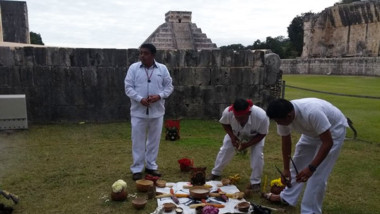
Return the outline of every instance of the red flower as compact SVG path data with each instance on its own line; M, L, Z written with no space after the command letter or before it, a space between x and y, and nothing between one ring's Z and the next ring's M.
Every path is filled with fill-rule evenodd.
M179 160L178 159L178 163L181 165L186 166L193 166L193 160L187 158L183 158Z

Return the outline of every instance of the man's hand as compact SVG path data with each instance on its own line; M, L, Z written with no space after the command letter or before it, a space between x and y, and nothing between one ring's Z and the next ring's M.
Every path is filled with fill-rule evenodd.
M149 107L150 103L149 104L148 98L145 98L141 99L140 103L144 106Z
M231 139L231 142L233 146L237 149L238 149L240 144L239 139L235 136L234 135Z
M312 176L313 172L312 173L308 167L307 167L300 172L299 173L296 177L296 181L299 182L307 182L308 179Z
M281 176L281 182L285 185L287 185L291 183L291 177L290 170L283 170L283 174L284 176L285 177ZM286 177L286 181L285 179Z
M161 99L162 98L158 95L152 95L148 97L148 102L150 103L154 103Z

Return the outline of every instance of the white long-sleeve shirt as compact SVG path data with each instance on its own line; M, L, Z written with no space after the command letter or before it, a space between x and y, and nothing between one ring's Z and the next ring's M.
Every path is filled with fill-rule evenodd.
M279 125L277 127L277 131L280 136L285 136L290 134L292 130L294 130L300 133L308 136L314 138L319 139L319 135L326 131L326 130L330 130L333 139L337 138L341 135L340 129L335 129L341 125L348 127L347 120L343 113L336 107L327 101L316 98L304 98L290 101L294 107L295 117L292 123L287 126Z
M131 104L130 113L132 117L148 118L157 118L163 116L165 112L165 98L168 98L173 91L172 79L168 70L166 66L162 64L155 61L152 67L148 69L140 62L133 63L129 68L126 77L124 81L125 85L125 91L126 95L130 98ZM149 111L149 115L146 114L147 107L142 105L140 102L143 98L146 98L151 95L159 95L161 99L154 103L150 104ZM147 81L150 79L150 82Z

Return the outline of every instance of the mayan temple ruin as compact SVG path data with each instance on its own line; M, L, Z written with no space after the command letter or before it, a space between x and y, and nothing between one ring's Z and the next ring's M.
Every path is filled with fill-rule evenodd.
M169 50L178 49L191 49L195 50L208 49L217 49L216 44L212 43L211 39L207 38L207 35L202 32L201 28L198 28L196 24L191 22L191 16L192 12L186 11L170 11L165 14L165 23L161 25L146 39L144 43L151 43L155 45L159 49L165 49Z
M380 1L362 1L349 4L337 4L334 6L327 8L320 13L310 17L304 22L304 43L302 55L303 58L330 57L375 57L380 55L379 51L380 43Z

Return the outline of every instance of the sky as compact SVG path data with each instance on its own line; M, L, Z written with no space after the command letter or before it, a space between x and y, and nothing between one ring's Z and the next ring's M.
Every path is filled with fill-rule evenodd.
M331 6L340 0L254 0L106 0L26 0L29 20L29 30L40 34L46 46L97 48L115 48L119 49L138 48L159 26L165 22L165 13L169 11L192 11L192 22L196 24L218 47L233 44L251 45L258 39L265 41L265 37L288 36L287 29L293 18L306 12L318 13Z

